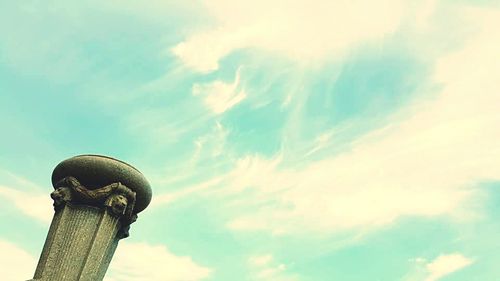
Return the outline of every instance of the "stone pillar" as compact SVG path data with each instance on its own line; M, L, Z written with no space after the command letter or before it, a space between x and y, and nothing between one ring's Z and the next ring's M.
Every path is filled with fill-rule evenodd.
M81 155L66 160L57 165L52 174L52 183L55 190L51 194L54 204L55 213L33 279L37 281L98 281L103 279L111 260L120 239L127 237L130 224L137 220L137 213L145 209L150 202L152 195L150 185L142 174L135 168L121 161L108 157L96 155Z

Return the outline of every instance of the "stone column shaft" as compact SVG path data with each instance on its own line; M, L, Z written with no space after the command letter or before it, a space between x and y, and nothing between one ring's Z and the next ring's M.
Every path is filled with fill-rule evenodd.
M151 199L151 191L149 184L141 173L130 165L115 159L103 156L91 155L83 155L68 159L60 163L55 169L52 176L53 185L55 190L51 194L54 204L55 213L32 281L101 281L104 277L120 239L127 237L129 226L137 218L136 214L146 208Z
M119 221L115 216L110 215L108 211L89 206L66 204L63 208L56 212L53 220L34 276L35 280L86 280L90 281L103 279L119 240L117 235L120 225Z

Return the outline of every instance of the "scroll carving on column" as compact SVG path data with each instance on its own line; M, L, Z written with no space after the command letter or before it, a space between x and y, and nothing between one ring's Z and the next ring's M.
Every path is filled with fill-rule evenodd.
M119 182L113 183L99 188L93 189L88 188L82 185L76 178L70 176L62 179L55 184L55 190L51 193L51 197L54 201L54 208L57 212L67 203L82 204L106 208L110 214L119 218L122 226L119 235L121 239L129 236L128 232L131 224L136 221L137 217L133 210L136 202L136 193L124 185Z

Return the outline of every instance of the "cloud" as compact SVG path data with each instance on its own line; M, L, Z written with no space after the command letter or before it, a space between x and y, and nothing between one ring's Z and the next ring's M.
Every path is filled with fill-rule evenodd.
M248 259L248 263L251 268L255 272L252 276L253 280L258 280L281 281L287 281L298 280L297 276L286 272L287 268L286 264L275 262L273 256L270 254L264 254L266 255L253 256Z
M265 254L267 255L254 256L250 257L248 261L249 264L253 266L264 266L268 264L273 260L273 256L270 254Z
M138 281L161 280L184 281L193 281L202 280L210 276L213 270L196 264L190 257L179 257L169 252L166 247L159 245L151 245L144 243L139 243L121 242L118 247L111 263L105 281ZM0 240L0 274L3 280L26 280L31 276L33 276L37 260L30 254L16 245L4 240Z
M207 279L214 270L197 264L189 257L180 257L173 254L164 245L152 245L145 243L141 243L121 242L111 263L109 273L108 271L109 280L126 281L170 280L175 281L192 281Z
M434 260L426 265L429 275L424 281L436 281L440 279L445 276L457 271L472 264L474 261L460 254L456 253L455 254L443 255L439 256Z
M28 216L38 220L44 223L50 223L53 215L52 203L50 198L48 194L34 193L29 192L16 190L15 189L3 186L0 185L0 197L3 197L10 201L24 214Z
M154 280L191 281L202 280L209 276L213 270L196 264L190 257L179 257L170 252L164 245L152 245L145 243L132 243L124 241L120 243L115 254L106 278L107 281L131 281ZM51 201L49 195L36 192L22 191L0 185L0 196L9 200L24 214L44 223L50 223L53 213ZM6 280L26 280L34 274L34 269L26 266L30 264L35 266L37 260L28 253L12 243L0 239L0 275ZM0 169L4 176L13 180L16 186L30 187L31 190L40 188L31 182L21 177Z
M353 143L351 149L335 156L298 166L284 162L282 154L269 159L258 156L250 156L242 158L228 177L227 188L234 193L250 190L240 202L240 211L228 225L231 229L244 230L264 230L276 233L294 233L307 230L328 233L349 229L387 225L402 216L449 216L458 219L466 219L474 213L467 205L480 197L480 192L473 187L481 181L500 180L500 150L498 146L500 139L500 114L497 107L500 102L498 78L500 63L497 50L500 45L500 13L475 9L463 9L463 15L469 24L476 26L478 31L464 43L463 48L439 58L436 65L434 80L441 86L441 91L430 98L430 93L422 93L421 98L395 114L385 127L372 132ZM257 209L244 208L257 205Z
M284 264L280 264L274 267L268 267L263 269L256 274L256 280L277 280L278 278L277 276L286 270L286 266Z
M150 208L152 207L156 207L172 203L176 201L186 197L190 195L199 193L212 188L216 186L224 180L224 175L219 177L213 178L201 183L186 187L180 190L168 193L164 193L153 197Z
M437 281L474 263L473 259L466 257L460 253L451 253L449 254L444 254L440 255L430 262L426 259L421 257L410 259L410 261L413 265L413 269L401 279L404 281Z
M2 280L12 281L17 280L28 280L34 274L37 261L33 256L21 248L14 244L4 240L0 240L0 276L2 276Z
M240 77L241 67L236 73L235 80L231 83L226 83L222 81L218 80L205 84L201 84L197 83L193 85L192 91L193 95L198 96L202 96L206 105L216 114L221 114L228 110L246 98L246 94L244 90L240 87Z
M435 9L435 0L419 1L410 4L406 1L396 0L386 0L374 2L357 0L351 1L335 1L321 0L305 1L301 0L275 1L236 1L219 0L215 1L204 1L209 15L213 16L216 23L214 27L193 34L172 48L172 52L187 66L197 71L208 72L218 69L220 59L238 49L254 48L279 54L298 61L308 61L342 56L352 49L364 44L388 37L398 29L404 20L411 19L416 27L425 26Z

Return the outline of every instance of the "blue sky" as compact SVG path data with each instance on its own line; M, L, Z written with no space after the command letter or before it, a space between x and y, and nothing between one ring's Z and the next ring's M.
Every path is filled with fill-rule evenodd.
M132 227L130 237L122 241L107 274L106 281L174 280L355 281L490 281L499 280L500 186L500 7L497 1L447 0L313 1L150 1L145 4L132 1L0 1L0 219L0 274L8 280L26 280L32 276L52 218L50 174L57 163L72 156L86 153L110 155L130 163L143 172L153 186L153 201Z

